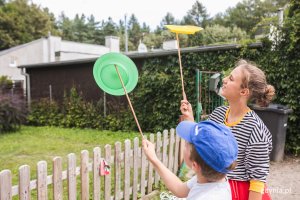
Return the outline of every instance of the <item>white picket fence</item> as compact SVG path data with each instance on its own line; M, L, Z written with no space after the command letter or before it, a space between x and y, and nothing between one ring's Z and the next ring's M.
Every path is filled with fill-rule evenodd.
M139 138L136 137L133 141L133 149L130 140L125 140L123 152L121 142L116 142L112 151L111 145L105 145L103 157L99 146L93 149L93 155L90 159L89 152L86 150L81 151L80 162L80 166L77 166L76 157L74 153L68 154L67 165L67 169L63 171L62 162L62 157L55 157L53 160L53 174L48 176L47 169L47 161L39 161L37 164L37 180L30 180L30 166L24 165L19 168L19 172L18 185L12 186L12 174L10 170L4 170L0 172L0 200L12 200L10 199L30 200L32 191L36 190L36 195L38 200L47 200L49 199L60 200L67 196L69 200L75 200L80 197L80 199L85 200L91 199L96 200L103 199L107 200L116 199L114 200L123 199L127 200L141 198L153 191L154 186L158 186L160 179L159 175L154 171L152 165L149 163L139 145ZM156 144L156 153L163 163L176 174L179 167L178 163L181 158L180 149L181 139L175 135L174 128L169 131L165 130L163 133L151 134L149 140ZM102 177L99 173L99 167L104 158L111 167L111 173ZM80 182L76 179L80 176ZM64 184L67 185L64 190ZM51 187L52 191L48 191Z

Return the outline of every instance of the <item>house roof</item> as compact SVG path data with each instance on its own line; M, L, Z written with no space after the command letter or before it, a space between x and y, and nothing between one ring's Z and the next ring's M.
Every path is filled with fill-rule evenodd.
M17 68L37 68L46 67L63 66L73 64L80 64L84 63L95 62L96 61L98 57L94 58L81 59L66 61L60 61L47 63L43 63L17 66L19 67ZM241 45L237 44L227 44L223 45L218 45L204 46L194 47L182 48L180 49L181 53L196 52L216 51L221 50L227 50L241 48ZM173 55L178 53L177 49L168 50L158 49L157 50L153 50L148 52L142 53L138 53L137 51L125 53L124 54L131 58L143 58L156 57L169 55ZM262 43L258 42L259 43L253 43L248 46L250 47L256 48L258 47L262 47Z

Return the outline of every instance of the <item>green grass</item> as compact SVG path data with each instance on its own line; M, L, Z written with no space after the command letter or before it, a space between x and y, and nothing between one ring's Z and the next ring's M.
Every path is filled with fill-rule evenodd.
M36 178L36 165L38 161L45 160L48 164L48 174L52 174L52 159L56 156L61 156L63 160L63 170L66 170L67 160L67 155L70 153L75 153L77 158L77 167L80 163L80 154L81 150L88 150L91 159L93 152L93 148L99 146L101 149L102 156L104 153L104 146L107 144L111 144L113 149L114 143L118 141L122 143L122 147L124 146L124 142L127 138L131 140L136 137L140 137L138 132L119 132L103 131L87 129L69 129L53 127L37 127L23 126L20 131L13 133L0 134L0 171L7 169L11 170L13 174L13 185L17 184L18 170L20 166L26 164L30 166L31 170L31 177Z

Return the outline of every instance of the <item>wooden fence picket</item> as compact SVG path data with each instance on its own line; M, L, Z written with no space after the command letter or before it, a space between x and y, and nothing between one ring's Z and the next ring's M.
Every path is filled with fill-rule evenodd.
M22 200L30 200L31 196L30 187L30 167L27 165L22 165L19 169L19 199Z
M109 174L104 177L105 181L104 188L104 196L105 200L110 200L111 198L111 173ZM105 145L105 159L107 163L107 164L111 166L111 145Z
M151 193L152 192L153 176L153 167L151 163L149 161L148 170L148 178L147 193ZM154 143L154 134L150 134L150 142L153 143Z
M114 165L115 169L114 171L115 185L114 183L115 191L114 189L115 200L117 200L121 199L120 195L121 187L121 144L120 142L116 142L115 145L115 150L114 159L115 157Z
M139 167L138 163L139 159L139 138L137 137L135 138L134 139L133 156L133 178L132 195L132 199L135 200L137 199L138 185L138 172Z
M99 200L101 196L101 192L100 188L101 186L101 182L99 173L99 169L101 162L101 149L99 147L95 147L93 150L93 199L95 200Z
M62 174L62 158L60 157L55 157L53 160L53 194L54 200L62 200L63 198L63 191Z
M12 178L11 171L9 170L4 170L0 172L0 200L11 200L12 198Z
M169 142L168 161L168 166L169 170L173 171L173 166L174 162L173 158L174 148L174 143L175 139L174 138L174 134L175 130L173 129L170 130Z
M47 181L47 162L45 161L39 161L37 164L37 190L38 200L47 200L48 198Z
M80 169L81 181L81 200L89 200L89 166L89 152L87 150L83 150L82 152L81 150L81 165Z
M160 161L161 159L162 161L162 155L161 151L162 143L161 138L161 134L159 131L156 135L156 154ZM156 187L158 186L160 178L159 174L155 171L155 179L154 183Z
M130 180L131 176L130 167L130 160L131 144L130 140L125 140L124 159L124 200L129 200L130 198Z
M76 155L74 153L70 153L69 155L68 153L68 167L67 171L68 187L68 200L75 200L77 199L77 195L76 178Z
M168 166L168 159L167 152L168 148L167 150L168 144L168 130L164 130L163 133L163 142L162 149L163 147L162 156L162 161L165 166Z
M180 137L176 135L175 143L175 147L174 160L174 165L173 172L176 173L177 173L179 164L179 149L180 141Z
M146 157L143 150L141 148L141 168L140 189L141 196L144 196L145 194L145 190L146 184L145 186L146 174ZM145 134L144 138L147 139L147 137Z

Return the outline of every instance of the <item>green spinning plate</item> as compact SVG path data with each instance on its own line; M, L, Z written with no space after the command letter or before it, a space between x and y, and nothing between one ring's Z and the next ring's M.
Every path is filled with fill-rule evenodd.
M107 53L98 58L95 63L93 69L93 75L96 82L99 87L104 91L112 95L120 96L125 94L124 90L117 72L115 66L116 65L121 76L126 89L127 93L131 92L137 84L138 78L138 71L134 63L131 59L124 55L120 53Z

